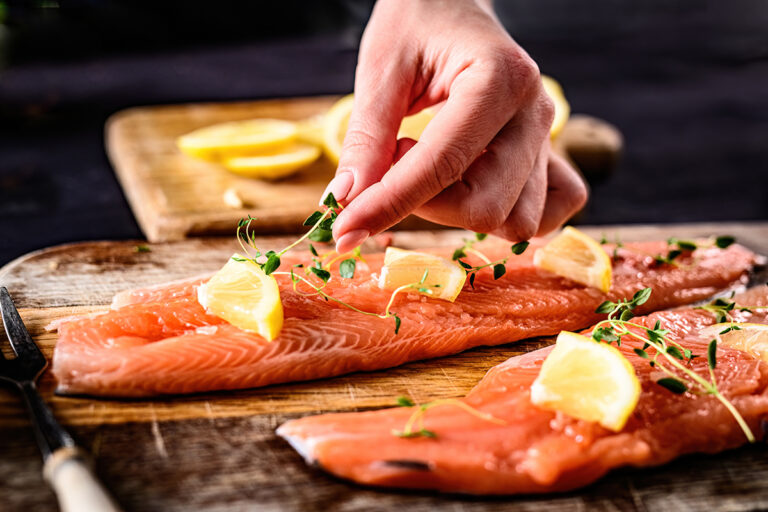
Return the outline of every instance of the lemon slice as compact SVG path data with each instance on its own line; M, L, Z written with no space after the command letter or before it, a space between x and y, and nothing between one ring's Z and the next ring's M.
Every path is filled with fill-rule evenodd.
M353 109L354 95L350 94L340 99L329 109L324 118L323 135L323 146L327 157L336 164L338 164L342 148L343 141L347 130L350 115Z
M531 400L533 404L545 409L560 411L575 418L596 422L608 429L618 431L622 429L638 403L641 387L633 367L625 357L614 347L571 332L563 331L558 336L555 347L543 363L539 375L531 386Z
M555 139L565 126L570 114L570 106L564 95L561 85L554 79L546 75L542 75L542 81L545 91L553 101L555 109L555 113L552 125L550 129L550 138Z
M297 139L298 141L322 147L323 143L325 115L317 115L312 117L297 121Z
M611 260L598 242L573 227L567 226L559 235L554 238L545 246L537 250L534 254L534 265L541 268L584 285L596 288L604 292L608 292L611 286L612 276Z
M283 309L277 284L274 277L266 275L259 266L249 260L239 261L243 258L236 253L209 281L198 288L198 302L210 313L241 329L259 334L271 342L279 333L283 324Z
M427 275L425 282L418 286L432 292L413 290L428 296L453 302L461 291L466 279L466 273L464 269L453 261L431 254L405 250L393 247L388 247L385 252L384 265L381 271L378 284L381 289L394 290L402 286L420 282L426 271Z
M256 155L235 157L226 159L223 164L227 169L237 174L248 177L266 179L275 179L282 178L294 173L303 167L317 160L321 153L320 147L314 145L299 143L295 143L289 146L280 148L269 152Z
M289 121L264 118L218 124L202 128L177 138L177 144L180 150L186 154L198 158L211 161L220 161L231 157L257 153L267 151L287 144L294 140L298 132L297 124Z
M421 135L428 124L434 117L436 113L435 109L430 108L426 108L413 115L405 117L402 121L397 136L398 139L407 137L418 141Z
M714 338L718 339L720 345L743 351L748 353L754 357L768 361L768 325L751 323L738 323L734 324L738 329L731 330L723 334L719 334L732 326L730 322L715 324L706 328L701 331L703 335L710 339Z

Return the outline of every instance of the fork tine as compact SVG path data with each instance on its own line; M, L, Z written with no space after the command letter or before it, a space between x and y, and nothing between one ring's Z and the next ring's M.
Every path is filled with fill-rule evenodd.
M5 287L0 287L0 309L4 327L12 348L19 361L22 362L27 366L33 366L37 364L41 364L45 365L45 360L43 354L34 342L28 332L12 300L8 291Z

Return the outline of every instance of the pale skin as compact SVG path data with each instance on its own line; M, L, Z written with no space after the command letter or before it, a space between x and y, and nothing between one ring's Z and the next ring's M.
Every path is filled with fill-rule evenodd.
M549 132L555 108L542 87L538 66L508 34L497 19L488 0L378 0L362 38L355 80L355 101L335 178L330 182L323 197L330 191L345 208L334 223L333 231L339 253L348 252L374 234L384 230L411 214L442 224L496 235L515 242L555 230L586 203L587 189L578 173L549 147ZM396 138L401 119L436 104L440 109L418 140Z

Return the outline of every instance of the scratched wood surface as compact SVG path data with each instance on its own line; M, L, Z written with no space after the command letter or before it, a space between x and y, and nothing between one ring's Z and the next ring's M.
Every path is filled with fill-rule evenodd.
M266 181L240 177L215 164L188 157L178 150L175 142L178 137L194 130L217 123L255 118L275 118L296 121L323 114L340 96L278 99L231 103L192 104L133 108L117 113L109 120L105 131L107 152L134 214L146 237L153 242L180 240L187 237L231 232L239 219L250 213L262 221L256 229L263 227L262 234L294 233L300 230L302 222L314 210L325 187L334 174L335 166L325 156L288 178L275 181ZM573 150L573 158L583 166L587 172L604 173L613 168L622 146L621 136L616 128L601 120L581 115L572 119L555 145L563 154ZM416 217L409 217L399 224L400 228L427 228L436 226ZM224 201L227 190L236 195L242 203L242 207Z
M425 492L378 491L339 480L306 466L298 455L273 433L276 427L288 419L319 412L377 408L391 405L395 396L409 394L419 401L464 395L490 367L512 356L541 347L550 340L540 339L491 348L479 348L451 357L412 363L393 369L296 384L280 385L259 389L129 401L54 396L51 374L42 375L40 390L58 418L70 429L81 445L93 452L98 472L126 510L407 510L424 511L440 508L459 511L520 509L525 510L768 510L768 448L759 445L712 456L686 457L659 469L622 469L585 489L561 495L490 498L439 495ZM136 252L137 242L94 242L57 247L30 254L0 269L0 284L10 289L36 342L50 359L56 336L45 331L45 325L58 318L105 309L115 291L216 270L235 248L233 240L203 238L151 246L151 252ZM41 463L21 402L11 389L0 386L0 511L56 510L55 499L40 477ZM747 224L715 224L656 226L613 226L585 229L593 235L619 236L624 240L634 240L731 234L754 250L768 255L768 222ZM396 232L394 243L400 246L454 245L464 235L459 232ZM263 246L281 246L285 239L265 239ZM375 241L367 249L376 250Z

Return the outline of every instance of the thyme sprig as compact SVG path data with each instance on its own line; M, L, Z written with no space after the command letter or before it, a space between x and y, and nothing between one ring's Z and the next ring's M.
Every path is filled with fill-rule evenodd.
M506 274L506 264L510 257L503 258L492 262L487 256L473 247L475 243L484 240L488 235L484 233L475 233L475 239L467 238L463 239L464 244L453 252L452 260L460 264L468 275L470 285L474 290L474 284L476 273L483 269L491 267L493 270L493 276L495 280ZM526 250L529 245L529 241L522 241L511 245L510 250L513 255L520 255ZM471 265L461 258L467 258L468 254L473 254L482 260L484 264L476 266Z
M675 260L683 254L689 254L697 249L716 247L724 249L736 242L735 237L728 235L711 238L705 243L697 243L696 241L680 239L672 237L667 240L667 250L666 254L658 254L653 256L655 264L667 264L679 267L679 263Z
M708 304L695 308L710 312L715 315L718 323L731 322L731 330L736 330L740 329L736 325L731 312L736 311L754 313L755 310L768 309L768 306L742 305L730 300L734 297L735 292L732 292L728 298L717 298Z
M618 252L619 249L624 247L623 243L620 239L618 235L615 235L612 243L609 239L608 239L604 233L603 233L599 242L602 245L607 245L605 244L614 243L614 247L612 253L612 260L616 261L619 257Z
M457 399L440 399L423 404L417 406L409 397L402 396L397 398L397 405L404 407L416 407L416 409L407 421L402 430L392 430L392 434L398 437L407 438L415 438L419 437L436 438L437 434L433 431L429 430L424 427L424 416L429 409L440 406L454 406L462 409L470 414L483 420L491 422L500 425L506 425L507 422L490 414L481 412L462 401Z
M657 320L653 328L628 321L634 316L633 309L647 301L651 294L651 288L646 288L635 293L631 299L625 299L617 302L607 301L603 303L596 309L596 313L607 313L609 317L595 326L591 336L596 342L615 343L620 346L622 338L629 337L643 343L642 347L633 349L638 356L648 360L650 366L664 373L667 376L659 379L655 382L673 393L680 394L687 392L713 396L725 406L732 415L751 443L755 441L754 435L739 412L728 399L723 396L719 390L714 372L716 365L717 340L713 339L708 343L707 356L709 375L709 381L690 368L691 361L700 356L668 338L669 331L661 327L661 322Z
M366 311L360 309L327 293L324 289L332 278L332 267L339 259L338 273L341 278L348 279L354 278L358 261L364 261L359 247L348 253L340 254L332 251L322 256L310 242L309 247L312 258L312 265L296 264L288 271L279 271L282 256L305 240L324 242L332 240L332 228L341 208L331 192L324 200L325 211L315 211L304 221L304 225L310 227L309 231L280 251L261 251L256 244L256 234L251 229L251 223L257 219L250 216L240 220L237 226L236 235L244 256L232 258L237 261L249 261L257 265L268 275L280 275L289 276L294 292L305 297L318 296L327 301L332 301L358 313L383 319L394 318L395 326L395 334L398 334L403 320L392 308L396 297L401 293L413 290L429 295L433 294L433 289L441 285L425 285L429 271L425 271L419 282L406 284L395 289L392 293L382 313ZM302 283L310 288L312 292L301 291L298 287Z

